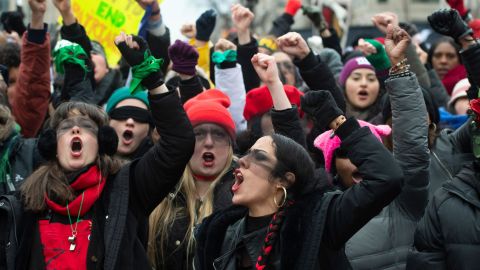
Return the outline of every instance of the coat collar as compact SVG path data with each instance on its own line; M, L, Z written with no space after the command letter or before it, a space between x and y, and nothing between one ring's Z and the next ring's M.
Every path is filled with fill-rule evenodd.
M463 167L458 173L455 177L453 181L448 182L442 187L447 191L463 200L480 209L480 175L477 171L480 169L479 165L470 164Z

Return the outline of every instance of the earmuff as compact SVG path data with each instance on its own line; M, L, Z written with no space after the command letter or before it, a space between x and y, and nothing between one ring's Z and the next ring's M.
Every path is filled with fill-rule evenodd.
M118 137L115 130L111 127L107 125L99 127L97 134L97 140L99 148L99 155L105 154L109 156L113 156L117 151L118 141ZM38 139L37 146L40 155L45 159L50 161L55 159L57 154L57 140L56 131L50 128L48 128L41 133Z

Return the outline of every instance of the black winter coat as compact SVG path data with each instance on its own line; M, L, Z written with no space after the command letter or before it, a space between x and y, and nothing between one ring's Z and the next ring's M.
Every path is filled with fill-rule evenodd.
M425 215L418 225L415 235L414 248L409 254L407 264L407 269L435 270L448 269L460 270L465 269L478 269L480 265L480 174L479 176L480 166L471 164L464 166L453 180L445 183L435 194L427 207Z
M157 246L164 245L165 253L167 257L163 259L165 263L161 265L157 265L156 269L181 270L193 269L192 258L187 256L187 243L184 239L187 232L190 221L186 209L186 203L184 195L180 191L177 195L173 194L168 199L173 199L178 211L176 218L171 227L172 228L169 232L167 242L163 244L158 238ZM297 108L292 108L281 111L272 110L272 122L277 133L290 137L299 143L305 146L305 137L303 133L299 122ZM234 164L232 164L230 170L221 178L214 191L214 212L220 211L229 207L232 203L232 197L231 188L234 182L233 173ZM162 257L157 257L157 262L162 262Z
M146 228L140 224L146 224L149 215L168 193L177 183L183 173L185 167L193 152L195 139L192 128L175 92L170 92L164 94L149 96L150 105L156 128L162 135L162 139L140 159L134 161L125 166L117 173L109 176L102 194L93 207L93 226L91 242L87 257L87 269L151 269L146 256L145 245ZM39 250L32 250L32 240L38 230L38 220L44 213L36 214L29 212L23 212L23 223L17 228L20 232L20 245L16 258L16 269L44 269L42 265L43 261L31 262L31 255Z
M8 151L10 170L7 172L5 182L0 183L0 195L14 192L19 189L20 186L24 181L43 161L43 159L40 155L37 149L37 139L32 138L26 139L18 135L12 135L6 140L0 143L0 150L3 157L4 151Z
M305 195L296 199L296 203L287 210L285 220L280 232L279 239L274 246L270 260L270 264L276 269L349 269L350 266L344 252L344 245L346 241L373 217L379 213L383 207L390 203L401 191L402 172L387 149L373 136L368 128L359 128L358 124L355 119L349 119L336 131L342 140L342 147L348 150L348 157L357 166L364 176L364 181L343 192L325 193L315 184L319 179L315 178L306 183ZM244 218L247 214L247 210L238 206L234 206L223 211L216 213L205 219L196 232L197 248L195 263L195 269L205 270L209 269L224 270L231 270L236 269L236 255L244 243L254 266L260 250L259 241L251 240L265 233L264 229L249 235L242 235Z
M431 161L429 171L429 177L430 181L429 188L429 198L432 198L434 193L447 181L451 181L460 170L464 164L468 164L474 160L471 143L471 119L470 119L455 131L448 129L442 130L436 138L434 143L430 150L430 155Z

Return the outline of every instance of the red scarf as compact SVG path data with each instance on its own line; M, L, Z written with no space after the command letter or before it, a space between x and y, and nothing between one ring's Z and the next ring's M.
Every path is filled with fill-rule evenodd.
M39 220L39 229L46 269L62 269L83 270L87 269L86 264L92 226L92 221L83 219L77 222L78 213L82 217L89 211L95 202L100 196L105 185L106 177L102 176L97 166L93 166L79 176L78 176L70 186L80 194L73 201L68 204L68 212L66 206L62 206L52 201L45 194L45 200L48 207L56 213L67 216L70 215L70 219L73 224L64 224L47 220ZM74 242L74 249L70 250L71 244L69 239L73 234L72 228L77 230Z
M80 215L81 216L85 215L91 208L102 192L105 185L106 176L102 176L97 166L92 166L89 170L79 176L70 186L76 191L83 191L84 193L83 204L81 208ZM69 211L70 217L76 217L80 209L80 205L82 204L82 195L77 196L72 202L68 203L68 212L66 206L62 206L49 199L47 194L45 194L45 201L48 207L55 212L63 215L67 216Z
M206 182L210 182L214 181L217 177L217 175L215 176L204 176L193 174L194 179L198 181Z
M447 72L444 77L443 76L442 82L449 96L451 95L454 87L457 82L467 77L466 68L462 65L457 65L456 67Z

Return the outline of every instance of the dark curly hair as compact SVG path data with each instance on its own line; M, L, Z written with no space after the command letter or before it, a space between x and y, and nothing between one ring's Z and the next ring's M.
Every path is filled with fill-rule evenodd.
M2 45L0 47L0 63L8 68L17 67L19 67L20 63L20 47L18 44L9 42Z

